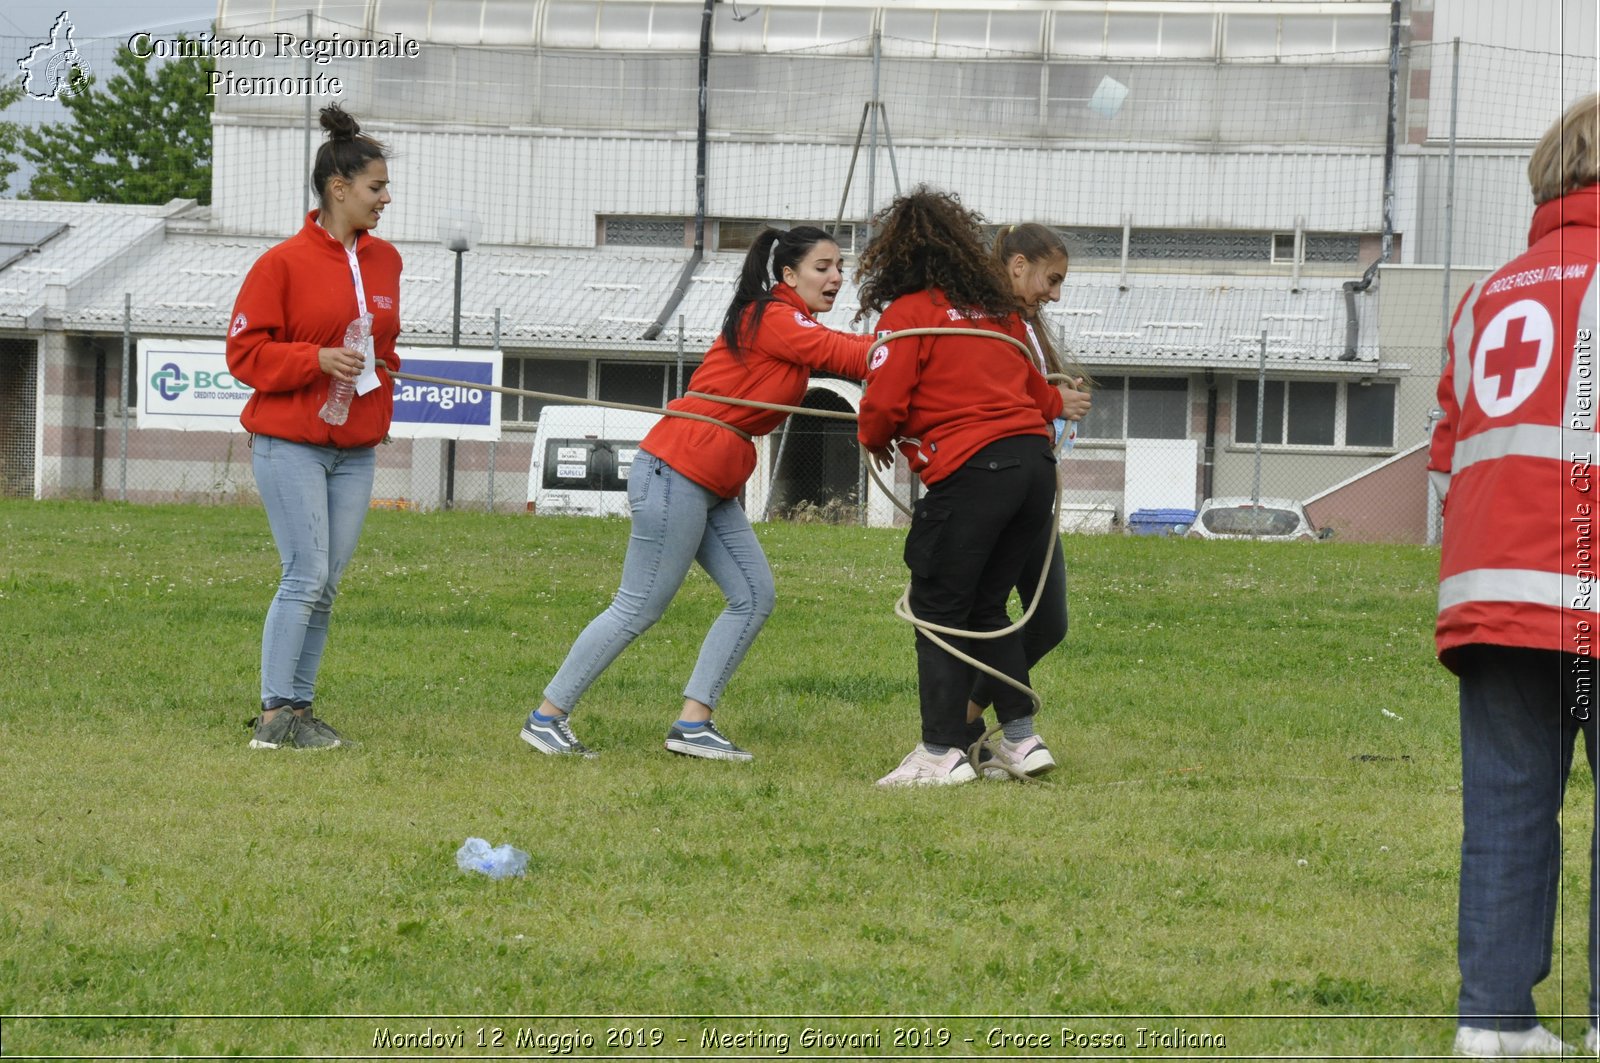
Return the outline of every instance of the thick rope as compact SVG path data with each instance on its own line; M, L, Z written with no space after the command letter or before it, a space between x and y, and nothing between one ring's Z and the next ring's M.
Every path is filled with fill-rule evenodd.
M906 621L949 655L1029 696L1035 717L1042 710L1042 701L1033 689L946 642L940 635L973 639L995 639L1020 631L1033 616L1041 600L1057 541L1064 487L1058 479L1051 529L1040 579L1022 616L1008 627L988 632L968 631L934 624L916 617L909 604L910 584L893 607L896 616ZM392 371L393 378L450 386L466 386L511 395L531 397L549 402L600 406L606 408L679 417L719 425L751 442L750 434L718 418L678 410L612 402ZM954 335L994 339L1012 344L1031 362L1032 356L1027 346L1012 336L981 329L933 327L901 330L878 337L868 350L868 359L890 340L923 335ZM689 391L685 396L732 405L784 413L844 420L859 420L855 413L807 408ZM1022 782L1034 780L999 759L980 767L980 754L989 740L1003 729L997 722L966 750L973 771L980 772L986 767L1004 770ZM868 473L880 490L908 517L914 514L879 476L871 454L862 447ZM1069 377L1052 373L1045 378L1053 383L1073 383Z
M726 429L751 442L754 438L742 429L716 418L690 412L541 392L417 374L391 371L390 375L396 379L450 386L475 388L502 394L535 398L549 402L597 406L609 409L679 417L709 423Z

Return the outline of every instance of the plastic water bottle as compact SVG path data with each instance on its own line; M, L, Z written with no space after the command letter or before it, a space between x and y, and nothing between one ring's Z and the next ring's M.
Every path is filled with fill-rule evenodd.
M1058 457L1065 457L1072 450L1076 440L1077 430L1077 423L1059 417L1054 419L1053 424L1056 435L1056 449Z
M350 407L356 393L354 383L338 378L333 379L326 402L319 411L319 416L329 425L343 425L347 420ZM363 314L349 324L344 335L343 346L361 352L370 362L372 351L372 314Z
M482 873L493 879L522 876L525 872L530 855L506 843L492 848L486 840L475 837L469 837L456 855L456 862L463 871Z

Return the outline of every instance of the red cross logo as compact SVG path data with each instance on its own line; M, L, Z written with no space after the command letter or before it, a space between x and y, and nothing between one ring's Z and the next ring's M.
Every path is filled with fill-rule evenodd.
M1501 308L1484 324L1475 341L1471 357L1471 387L1478 406L1490 418L1508 417L1540 389L1550 367L1555 346L1555 329L1549 310L1537 301L1524 299Z
M1483 352L1485 377L1499 377L1496 392L1497 399L1504 400L1512 394L1517 372L1522 369L1535 367L1539 362L1542 346L1538 339L1525 340L1522 335L1528 318L1520 317L1507 322L1503 345Z

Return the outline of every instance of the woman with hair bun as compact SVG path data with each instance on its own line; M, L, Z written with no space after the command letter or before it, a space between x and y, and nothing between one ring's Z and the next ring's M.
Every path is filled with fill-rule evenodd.
M281 579L265 621L262 646L261 712L254 720L250 748L331 748L344 739L313 712L314 693L339 580L354 551L371 500L376 447L389 433L393 402L389 373L400 368L394 346L400 329L399 296L402 261L394 246L370 234L390 200L385 146L362 132L356 120L334 104L320 112L327 139L318 150L311 177L320 199L296 235L269 249L250 269L237 296L225 345L230 374L255 389L240 418L251 435L253 473L281 559ZM348 412L339 409L337 391L343 390Z
M775 605L771 570L737 496L757 463L752 437L768 434L781 424L786 414L687 396L670 402L667 408L717 418L723 425L665 415L647 434L631 467L628 486L632 527L619 588L610 606L583 630L521 730L521 738L541 754L595 756L574 734L567 718L590 685L627 646L661 617L696 561L718 585L728 603L704 639L696 665L684 689L681 712L666 734L665 749L687 757L747 761L753 756L724 737L710 720L722 693ZM822 229L803 225L786 231L767 228L749 249L719 336L690 380L690 391L792 406L803 400L813 369L857 380L865 375L870 336L839 332L821 325L814 316L831 309L842 282L840 248Z

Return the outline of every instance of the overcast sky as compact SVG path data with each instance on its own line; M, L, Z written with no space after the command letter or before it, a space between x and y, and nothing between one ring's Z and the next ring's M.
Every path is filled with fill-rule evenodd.
M8 81L20 73L17 62L27 56L32 46L49 40L52 27L65 10L73 26L73 41L93 72L108 76L115 72L114 57L117 45L141 30L164 36L185 32L192 34L208 29L218 10L217 0L5 0L0 5L0 79ZM25 98L0 114L0 118L30 126L64 120L64 110L57 101ZM15 196L31 179L32 168L25 165L12 179L8 195Z
M216 16L218 5L214 0L64 0L8 0L0 9L0 36L36 37L45 40L56 18L64 10L70 14L79 38L125 37L141 30L205 29Z

